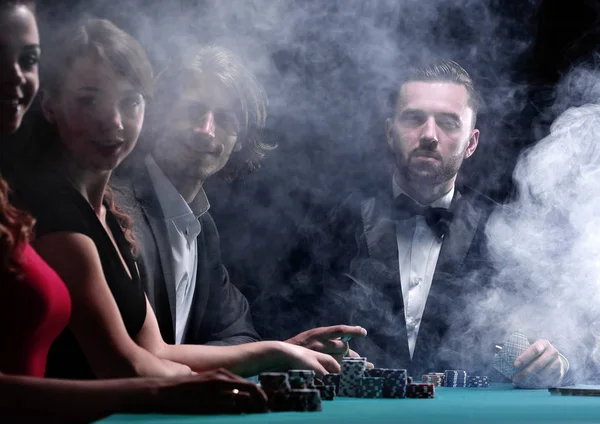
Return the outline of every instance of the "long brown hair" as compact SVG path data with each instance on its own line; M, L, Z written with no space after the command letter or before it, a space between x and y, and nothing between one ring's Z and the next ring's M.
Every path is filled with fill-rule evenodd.
M52 96L59 96L66 72L75 59L83 55L91 53L107 63L115 72L124 77L141 93L146 101L152 98L154 87L154 76L151 64L142 46L131 36L108 20L93 18L87 18L61 32L51 44L49 58L42 67L42 90L46 90ZM122 229L134 255L137 251L137 245L132 230L133 224L131 219L116 206L111 188L107 187L104 194L104 198L109 210L116 218ZM59 139L54 127L48 137L37 137L34 157L41 158L54 156L61 148Z
M14 207L10 202L10 190L7 182L0 176L0 276L5 276L20 277L20 272L21 252L30 239L34 223L34 219L26 213ZM14 7L25 6L35 14L35 1L31 0L0 0L0 12Z

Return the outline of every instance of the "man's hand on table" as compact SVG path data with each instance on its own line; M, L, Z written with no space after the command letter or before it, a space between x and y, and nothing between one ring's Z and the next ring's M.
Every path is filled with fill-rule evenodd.
M559 385L562 381L568 369L569 365L565 357L547 340L540 339L535 342L516 359L514 365L518 370L512 380L514 385L519 388L546 388Z
M337 325L333 326L315 328L301 333L285 341L287 342L320 352L329 354L341 363L343 356L360 357L360 355L349 349L349 343L342 338L350 338L363 337L367 335L367 330L359 326ZM367 366L372 369L372 364L368 363Z

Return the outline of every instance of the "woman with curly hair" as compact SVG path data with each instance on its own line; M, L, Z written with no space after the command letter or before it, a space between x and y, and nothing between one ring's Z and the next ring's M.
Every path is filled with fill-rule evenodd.
M42 78L42 112L57 134L35 138L36 144L49 147L36 171L19 181L18 197L37 220L34 248L62 278L69 290L73 306L68 328L61 333L50 349L46 376L78 379L175 376L222 368L243 376L251 376L265 371L295 368L312 369L319 373L340 372L339 364L330 356L287 343L274 341L250 343L235 346L181 345L167 344L162 338L156 318L143 289L137 265L129 220L115 209L108 183L113 170L127 157L136 144L143 124L146 103L151 98L154 86L153 72L144 50L132 37L108 21L100 19L88 19L64 30L50 46L55 47L44 64L46 70Z
M10 204L8 184L0 177L0 422L89 422L117 412L234 413L266 410L266 399L257 386L224 370L209 371L201 374L168 379L148 378L78 381L44 378L48 350L54 339L67 324L71 310L70 295L60 278L29 245L34 218ZM17 130L38 89L38 63L40 56L39 36L35 16L35 2L23 0L0 0L0 138L13 133Z

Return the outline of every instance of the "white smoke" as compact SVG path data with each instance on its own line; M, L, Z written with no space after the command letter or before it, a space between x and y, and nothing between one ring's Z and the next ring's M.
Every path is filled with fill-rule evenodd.
M600 195L597 191L600 186L600 104L589 104L569 109L556 119L548 136L521 155L514 173L514 178L518 187L518 195L514 202L493 214L488 224L487 232L498 274L495 282L497 287L480 305L482 317L496 316L506 329L524 328L531 337L549 339L583 372L583 367L598 364L598 344L600 307ZM585 73L586 81L578 81L581 86L588 86L591 74ZM589 370L584 373L590 375L595 371Z

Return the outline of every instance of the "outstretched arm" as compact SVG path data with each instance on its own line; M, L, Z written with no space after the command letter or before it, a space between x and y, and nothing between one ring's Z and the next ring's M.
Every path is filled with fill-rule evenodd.
M224 368L242 376L252 376L263 372L279 370L284 371L291 369L311 369L320 374L325 374L331 372L340 372L340 366L332 356L284 342L276 341L257 342L233 346L182 345L171 345L164 343L160 335L156 319L149 304L145 324L136 339L139 344L158 357L170 361L187 365L195 371L202 371L217 368Z
M60 380L0 374L0 422L43 422L67 424L94 421L115 413L211 413L245 413L266 411L266 398L263 392L254 384L238 377L224 370L216 370L195 376L163 379L137 378L87 381ZM232 402L232 395L234 388L236 400Z
M245 377L265 371L298 368L312 369L319 373L339 372L339 365L331 356L282 342L260 342L231 346L168 345L162 339L154 312L146 298L146 317L142 328L133 340L127 332L118 308L104 276L99 256L94 243L89 237L76 233L51 233L36 240L35 247L40 255L57 271L69 289L72 300L72 315L69 325L97 377L118 378L132 376L162 376L189 375L191 367L195 372L223 368Z

